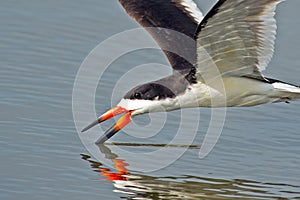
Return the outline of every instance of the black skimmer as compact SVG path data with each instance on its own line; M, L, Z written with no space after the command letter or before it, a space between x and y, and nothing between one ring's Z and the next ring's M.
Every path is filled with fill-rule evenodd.
M133 116L145 113L167 111L191 107L229 107L252 106L263 104L279 102L287 102L293 100L300 99L300 87L277 80L267 78L260 72L266 68L273 54L276 32L276 22L274 18L276 5L284 0L219 0L204 18L193 0L118 0L127 12L127 13L149 32L164 52L173 69L173 73L168 77L135 87L126 94L117 106L107 111L94 122L82 130L82 133L95 125L120 114L124 114L96 143L103 143L131 121ZM193 43L183 42L172 36L168 30L177 31L191 38ZM166 46L178 50L187 51L190 56L188 61L178 54L165 50ZM215 75L222 81L222 89L215 85ZM218 74L212 73L212 66L204 60L210 60L217 69ZM157 32L147 27L156 27Z

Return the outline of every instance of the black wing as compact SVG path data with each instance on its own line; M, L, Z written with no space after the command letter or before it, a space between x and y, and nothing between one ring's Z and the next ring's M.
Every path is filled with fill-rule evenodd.
M158 44L165 54L174 70L183 70L190 69L195 62L196 46L195 42L187 42L178 35L168 29L170 29L182 33L187 36L193 41L194 35L203 17L193 0L119 0L119 1L129 15L148 31ZM180 56L178 55L188 55L188 61ZM177 54L166 50L176 50ZM149 28L151 27L157 27L155 28Z

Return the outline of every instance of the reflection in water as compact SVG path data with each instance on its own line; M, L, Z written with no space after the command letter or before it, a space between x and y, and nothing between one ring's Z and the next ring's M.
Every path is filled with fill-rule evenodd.
M122 160L105 145L99 145L99 149L105 156L109 160L113 161L115 170L105 167L100 163L92 160L90 156L82 154L82 158L90 163L91 167L95 169L96 172L100 173L104 180L113 182L115 188L114 192L125 195L124 198L129 199L150 199L154 200L167 199L186 199L190 200L195 199L277 199L288 199L300 197L300 192L294 192L300 190L298 186L282 184L262 183L254 181L237 179L233 180L228 180L212 178L191 176L169 177L171 176L159 177L154 177L147 175L138 174L137 172L130 172L125 168L130 165L123 160ZM281 191L282 187L291 189L288 191ZM283 198L282 196L290 197L288 198Z

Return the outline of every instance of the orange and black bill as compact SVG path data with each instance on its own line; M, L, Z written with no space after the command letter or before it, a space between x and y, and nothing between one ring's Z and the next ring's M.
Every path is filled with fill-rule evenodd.
M101 116L95 121L82 130L82 132L84 132L96 125L115 116L120 114L125 113L118 121L99 138L96 142L96 144L101 144L103 143L110 138L115 134L129 123L131 122L131 115L133 111L130 111L120 106L116 106L105 113Z

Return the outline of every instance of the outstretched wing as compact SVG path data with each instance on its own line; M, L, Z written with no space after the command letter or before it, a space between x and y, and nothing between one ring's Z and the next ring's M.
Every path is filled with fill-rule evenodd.
M197 42L197 70L202 76L211 73L212 68L207 61L207 54L218 69L222 76L249 76L264 79L261 73L267 66L271 59L273 54L276 34L276 22L274 18L276 5L283 0L219 0L203 20L197 30L196 38Z
M190 43L190 42L181 41L176 34L171 33L168 29L182 33L193 39L198 26L203 18L202 14L193 0L119 0L119 1L129 15L148 31L164 52L174 70L181 70L190 69L195 61L196 46L194 42ZM177 51L182 49L186 55L187 52L191 54L192 62L184 59L180 56L164 49L172 50L173 49ZM147 29L147 27L157 27L157 29L152 29L154 28Z

